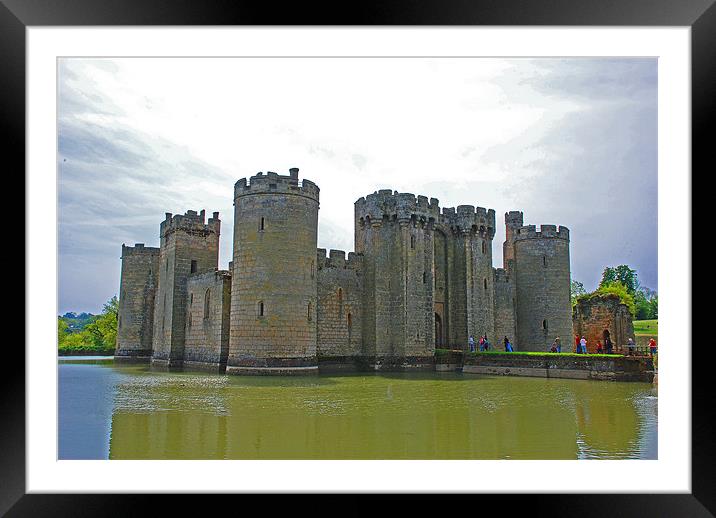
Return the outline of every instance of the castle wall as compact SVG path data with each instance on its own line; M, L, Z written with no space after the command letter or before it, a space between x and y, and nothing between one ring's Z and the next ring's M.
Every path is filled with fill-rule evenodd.
M347 261L343 251L331 250L327 259L325 249L318 249L317 258L317 290L318 296L316 316L317 322L317 356L325 361L331 358L339 360L348 357L362 356L362 280L361 273L362 257L353 253L349 253Z
M186 320L187 280L192 273L203 273L215 270L218 266L218 252L220 229L220 222L217 211L208 221L208 225L204 223L205 213L203 209L198 215L195 211L188 211L183 215L166 214L166 219L160 224L160 237L159 287L155 298L153 351L152 362L154 366L171 368L180 367L184 353Z
M298 183L298 169L292 169L289 177L271 172L240 180L235 185L235 216L229 352L227 372L237 374L282 373L308 373L317 371L317 334L316 321L317 301L316 256L319 191L317 186L308 180Z
M555 336L559 336L564 344L564 337L572 337L572 327L570 289L569 229L552 225L542 225L539 233L534 225L519 228L514 239L514 274L516 289L516 333L515 348L524 351L548 351Z
M596 352L598 340L605 345L604 331L608 329L611 340L615 347L625 347L629 338L634 338L634 332L632 316L627 306L621 303L619 297L615 295L606 295L602 296L593 296L579 300L573 310L574 333L586 338L588 352L592 353ZM574 342L571 336L572 347Z
M509 275L504 269L494 269L494 339L488 336L492 344L498 349L502 346L505 335L514 343L516 339L515 334L515 298L514 287Z
M191 275L187 281L187 313L183 362L185 367L214 370L224 372L227 363L229 344L229 328L231 289L231 274L224 270Z
M437 201L410 194L382 190L357 201L355 207L357 224L355 249L363 254L364 273L363 294L363 355L374 358L376 368L423 368L434 353L433 274L433 223L438 215Z
M122 245L120 292L118 308L118 319L117 340L115 358L119 360L150 361L152 346L154 302L157 283L157 277L159 265L159 248L146 247L138 243L134 247Z

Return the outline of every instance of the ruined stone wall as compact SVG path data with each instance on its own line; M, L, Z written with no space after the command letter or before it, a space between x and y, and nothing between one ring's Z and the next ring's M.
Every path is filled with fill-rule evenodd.
M570 287L569 231L565 227L550 225L541 225L541 231L537 231L534 225L519 228L514 238L514 275L516 290L516 348L525 351L547 351L557 335L565 345L565 337L572 337L572 328Z
M615 347L626 346L629 337L634 338L634 331L632 317L627 306L621 303L617 295L594 296L581 298L573 309L573 317L574 333L584 337L587 341L587 348L590 353L596 352L598 340L605 344L604 330L607 330Z
M127 359L149 361L152 350L153 320L155 294L157 285L160 248L147 247L138 242L134 247L122 245L120 292L118 310L118 318L117 341L115 355L116 359Z
M155 299L152 365L171 368L180 367L184 353L185 330L186 326L187 278L193 273L201 273L213 271L218 268L218 257L220 230L219 212L215 212L205 225L205 210L198 214L194 211L188 211L183 215L166 214L166 218L160 226L159 286Z
M227 373L305 373L317 370L316 346L317 342L316 312L317 308L317 268L316 261L319 190L315 184L307 180L298 183L298 169L292 169L289 177L271 172L240 180L235 184L235 215L229 353Z
M361 274L362 256L349 252L347 261L343 251L331 250L327 259L325 249L318 249L317 258L317 288L318 296L316 316L317 322L317 354L319 359L328 357L339 358L360 356L362 352L362 278Z
M183 361L185 367L224 371L228 355L229 341L229 326L231 291L231 274L226 270L217 271L191 275L187 281L187 310L185 340Z
M501 269L494 269L494 319L495 325L494 338L489 336L490 342L497 348L502 347L504 337L507 336L512 343L514 350L518 350L515 334L515 296L513 284L509 275L505 270Z

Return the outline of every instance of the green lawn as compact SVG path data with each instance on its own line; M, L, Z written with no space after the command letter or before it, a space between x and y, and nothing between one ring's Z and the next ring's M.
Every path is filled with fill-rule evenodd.
M649 335L658 336L658 320L654 319L655 320L637 320L633 321L635 335Z

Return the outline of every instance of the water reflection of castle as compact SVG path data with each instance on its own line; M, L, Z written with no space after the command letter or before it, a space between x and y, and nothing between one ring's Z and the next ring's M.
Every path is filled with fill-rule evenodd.
M372 377L367 380L346 376L337 382L329 378L298 378L278 384L264 380L241 385L208 383L203 376L119 386L112 420L109 456L113 459L329 459L385 458L488 459L513 458L531 459L636 458L643 454L645 429L656 426L656 415L639 408L650 388L626 383L600 384L571 380L548 380L528 378L491 378L467 384L458 379L437 385L430 380ZM432 398L411 397L429 384ZM345 398L354 389L351 380L359 385L363 397ZM436 406L435 400L451 402ZM388 402L388 387L393 397Z

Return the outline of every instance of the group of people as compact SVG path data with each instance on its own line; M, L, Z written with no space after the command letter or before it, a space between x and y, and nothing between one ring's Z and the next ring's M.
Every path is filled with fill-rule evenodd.
M487 334L483 335L485 336L480 336L478 343L480 353L481 352L488 351L491 345L487 338ZM509 340L507 336L505 336L503 341L504 341L505 352L513 352L513 347ZM473 336L470 336L468 340L469 348L470 352L476 352L476 346L475 341Z
M608 335L605 339L605 345L602 344L601 340L597 340L596 353L599 354L613 354L613 343ZM587 343L587 339L583 336L575 335L575 353L580 354L588 354Z
M613 344L609 336L606 336L604 346L600 340L597 339L596 354L613 354ZM578 354L586 354L588 353L586 336L575 335L575 352ZM488 351L491 347L486 334L479 338L478 344L480 352ZM561 353L561 344L560 337L557 335L550 348L550 352L555 353ZM657 353L657 345L653 337L649 341L649 349L652 356ZM627 347L630 355L634 354L636 345L633 339L629 337ZM513 346L506 335L503 341L506 352L513 352ZM476 352L476 344L473 336L470 336L468 342L470 352Z

